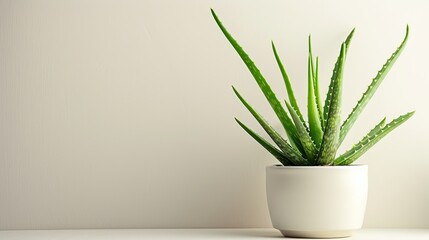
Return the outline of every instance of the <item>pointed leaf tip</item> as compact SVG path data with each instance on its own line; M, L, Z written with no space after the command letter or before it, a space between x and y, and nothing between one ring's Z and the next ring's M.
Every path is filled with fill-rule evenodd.
M348 165L352 163L356 160L380 140L388 134L394 129L406 121L412 116L414 112L409 112L394 119L385 126L385 118L373 129L357 144L354 145L352 149L349 150L343 154L335 160L336 165Z
M296 134L296 129L288 115L268 83L257 67L249 56L227 30L220 21L214 13L213 15L214 19L222 32L232 46L238 54L250 72L256 82L275 113L282 124L285 130L288 137L293 145L297 146L297 148L301 149L299 141L295 136Z
M272 39L271 42L272 49L276 54L277 52L274 41Z
M408 24L407 29L405 36L403 40L397 49L392 53L390 57L385 63L375 76L365 92L363 93L361 98L358 101L356 105L343 123L341 129L340 140L340 144L344 139L362 111L370 100L381 83L384 79L391 68L403 50L408 38Z
M331 92L332 96L327 107L327 116L325 119L326 123L322 141L319 151L318 159L318 163L324 165L329 165L334 162L336 153L338 149L338 145L340 133L341 107L341 98L342 86L346 49L347 43L344 42L341 46L340 54L337 61L333 76L331 80L331 84L332 88Z

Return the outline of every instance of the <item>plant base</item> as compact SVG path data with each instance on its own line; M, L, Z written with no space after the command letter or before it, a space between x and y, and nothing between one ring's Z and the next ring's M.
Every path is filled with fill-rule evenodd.
M340 238L349 237L353 234L353 230L335 231L303 231L283 230L278 230L286 237L309 238Z

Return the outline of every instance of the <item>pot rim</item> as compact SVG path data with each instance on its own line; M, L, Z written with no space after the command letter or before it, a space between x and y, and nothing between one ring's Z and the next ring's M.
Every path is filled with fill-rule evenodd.
M270 165L266 166L267 170L268 168L273 169L340 169L361 168L368 168L368 165L366 164L357 164L334 166L286 166L279 164L273 164L275 165Z

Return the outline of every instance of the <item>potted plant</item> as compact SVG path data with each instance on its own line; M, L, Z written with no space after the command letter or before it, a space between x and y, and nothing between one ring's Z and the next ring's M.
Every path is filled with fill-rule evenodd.
M305 120L295 98L291 83L273 42L272 49L286 87L288 99L282 104L256 66L247 54L225 28L213 10L210 10L218 26L244 62L256 81L284 128L287 140L271 126L242 96L233 86L234 93L255 118L277 146L270 143L237 119L237 123L253 138L276 158L282 165L266 166L266 185L268 205L272 223L284 236L325 238L350 236L353 231L362 228L367 196L367 165L352 164L377 142L412 116L414 112L410 112L399 117L386 124L385 117L357 143L351 149L340 155L337 154L337 150L351 128L404 48L408 37L408 25L404 40L379 71L345 121L341 122L342 82L347 51L354 33L354 28L341 46L340 54L335 64L326 98L323 106L319 89L318 58L314 59L309 38L308 75L308 92L307 107L308 121Z

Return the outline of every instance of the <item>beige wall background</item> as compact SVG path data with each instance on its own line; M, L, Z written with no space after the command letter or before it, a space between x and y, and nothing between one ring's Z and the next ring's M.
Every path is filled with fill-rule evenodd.
M360 159L358 163L369 164L370 172L369 198L365 222L365 227L429 227L429 153L426 139L429 134L428 81L429 3L425 1L203 1L140 1L62 0L12 1L0 0L0 229L118 228L270 227L270 223L265 196L265 166L277 162L240 129L232 118L236 116L256 129L260 128L232 93L230 85L234 84L267 119L280 129L279 124L246 68L213 21L208 8L213 7L225 24L253 58L281 98L286 97L282 81L270 48L270 40L274 40L286 66L301 104L305 107L306 87L307 35L312 33L314 53L320 56L322 87L325 91L341 43L354 26L357 30L348 55L344 87L344 117L348 114L372 78L404 37L406 23L410 24L411 31L407 47L352 130L342 149L346 149L386 115L390 119L410 110L418 110L413 118L395 131Z

